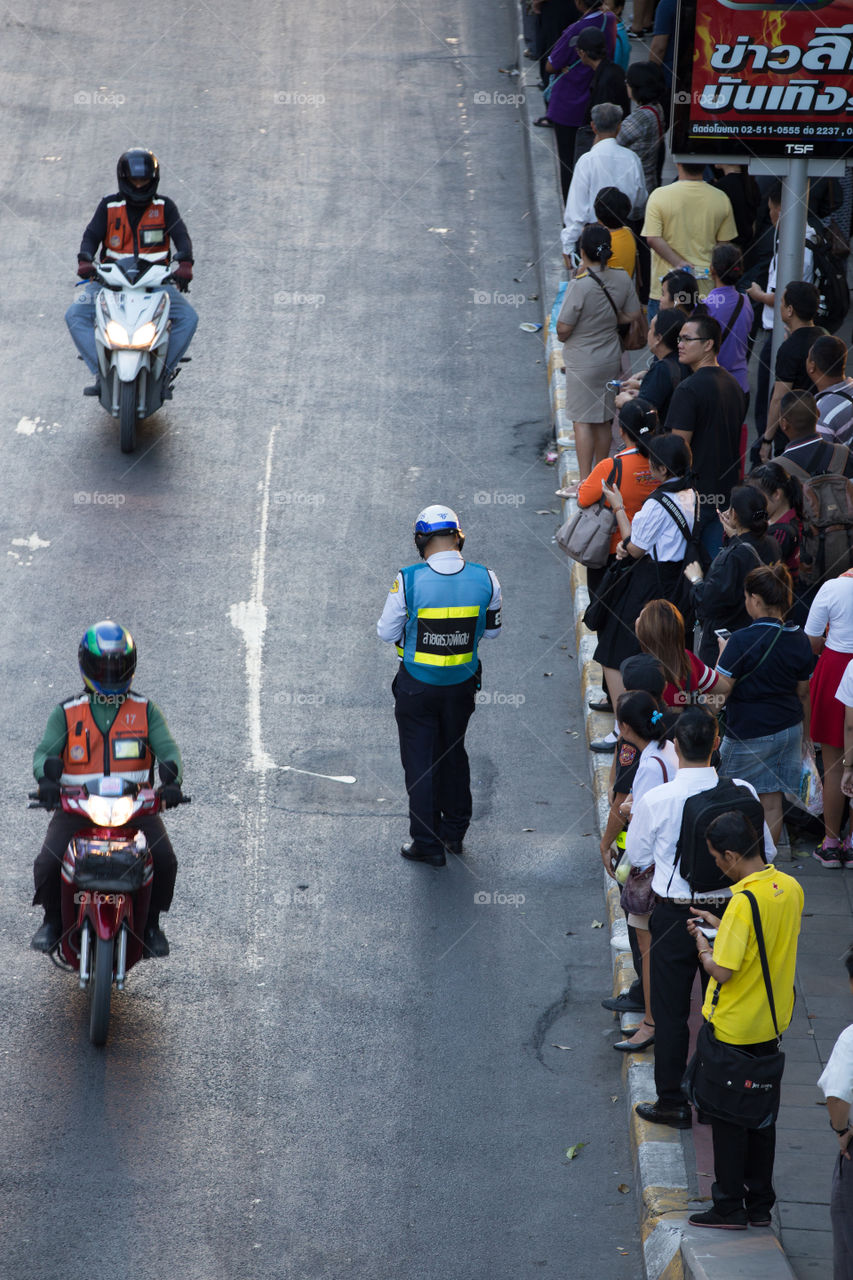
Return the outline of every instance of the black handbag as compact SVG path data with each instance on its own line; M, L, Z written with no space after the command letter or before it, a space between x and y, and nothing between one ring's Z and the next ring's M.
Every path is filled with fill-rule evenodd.
M690 1102L698 1111L747 1129L762 1129L774 1124L778 1114L785 1056L779 1047L774 1054L755 1056L739 1046L717 1040L711 1020L704 1022L697 1036L696 1051L688 1065L682 1086ZM744 892L751 905L760 959L778 1046L781 1044L760 916L755 898L748 890ZM712 1000L712 1017L719 997L720 987L718 982Z

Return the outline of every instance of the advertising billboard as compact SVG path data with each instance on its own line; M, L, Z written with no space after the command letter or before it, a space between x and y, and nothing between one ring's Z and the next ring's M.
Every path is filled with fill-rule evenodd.
M835 160L853 156L853 0L706 0L681 0L676 37L672 148L674 155L731 156L734 162L745 162L750 156L782 158L801 156Z

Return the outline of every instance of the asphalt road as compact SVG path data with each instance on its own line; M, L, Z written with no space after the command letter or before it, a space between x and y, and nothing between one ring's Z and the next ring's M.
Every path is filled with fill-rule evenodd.
M555 472L541 460L548 415L541 342L518 324L540 319L523 139L506 68L514 57L512 5L476 0L286 6L252 2L45 7L23 0L0 19L0 230L4 256L0 396L3 461L2 656L0 1044L0 1274L7 1280L167 1276L182 1280L600 1277L635 1280L641 1269L627 1140L613 1024L597 1004L611 982L598 857L582 739L566 566L552 547ZM167 961L138 967L114 1002L108 1048L89 1046L83 995L27 946L40 914L30 908L30 866L46 820L25 808L32 749L54 702L79 690L75 647L86 624L106 615L130 625L141 651L136 686L159 702L183 750L190 806L169 819L181 865ZM396 569L413 558L411 523L420 506L441 499L457 507L468 535L466 553L496 569L505 591L504 636L483 648L485 695L469 730L476 807L466 858L439 872L400 860L406 810L389 690L395 655L375 638L375 622ZM63 327L80 236L126 145L151 145L194 239L199 330L173 402L144 427L133 459L120 455L115 424L79 392L87 379ZM293 772L356 776L354 786Z

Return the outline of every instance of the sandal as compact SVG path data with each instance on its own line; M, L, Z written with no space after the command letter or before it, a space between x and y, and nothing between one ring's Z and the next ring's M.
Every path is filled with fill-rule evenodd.
M563 499L575 499L578 495L579 484L576 484L560 488L555 491L555 495Z
M553 123L546 115L533 121L534 126L542 128L553 128Z
M614 1049L623 1052L641 1052L652 1046L655 1042L654 1025L650 1023L644 1018L639 1027L649 1027L652 1032L651 1036L640 1042L634 1042L630 1039L618 1042L613 1045Z

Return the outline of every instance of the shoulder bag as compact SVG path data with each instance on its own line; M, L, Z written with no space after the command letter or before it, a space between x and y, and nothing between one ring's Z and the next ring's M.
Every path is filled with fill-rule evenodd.
M754 895L746 889L743 894L750 902L763 975L777 1041L777 1052L757 1057L739 1046L716 1040L711 1019L701 1025L697 1038L696 1051L688 1066L682 1085L692 1105L705 1114L750 1130L767 1128L774 1124L779 1110L781 1083L785 1062L778 1025L759 909ZM720 986L717 982L712 1001L712 1018L719 998Z
M654 905L655 896L652 890L652 883L655 867L653 863L643 869L631 868L620 896L620 904L625 911L635 915L644 915L650 913ZM662 771L662 783L667 783L669 779L665 764L659 757L655 757Z
M783 621L777 629L776 634L755 666L743 676L735 680L733 689L752 677L767 659L775 646L784 630L785 625ZM726 705L724 704L718 715L718 726L721 739L726 735ZM728 698L732 697L730 691Z
M641 350L647 346L648 332L648 324L642 308L630 319L618 309L610 293L601 278L591 269L587 268L589 275L599 286L603 291L617 319L617 330L623 350L628 351Z
M569 557L589 568L599 568L605 565L609 555L611 538L616 522L616 516L603 497L591 506L578 509L558 530L555 536L556 542ZM622 479L622 459L617 457L607 483L618 488Z

